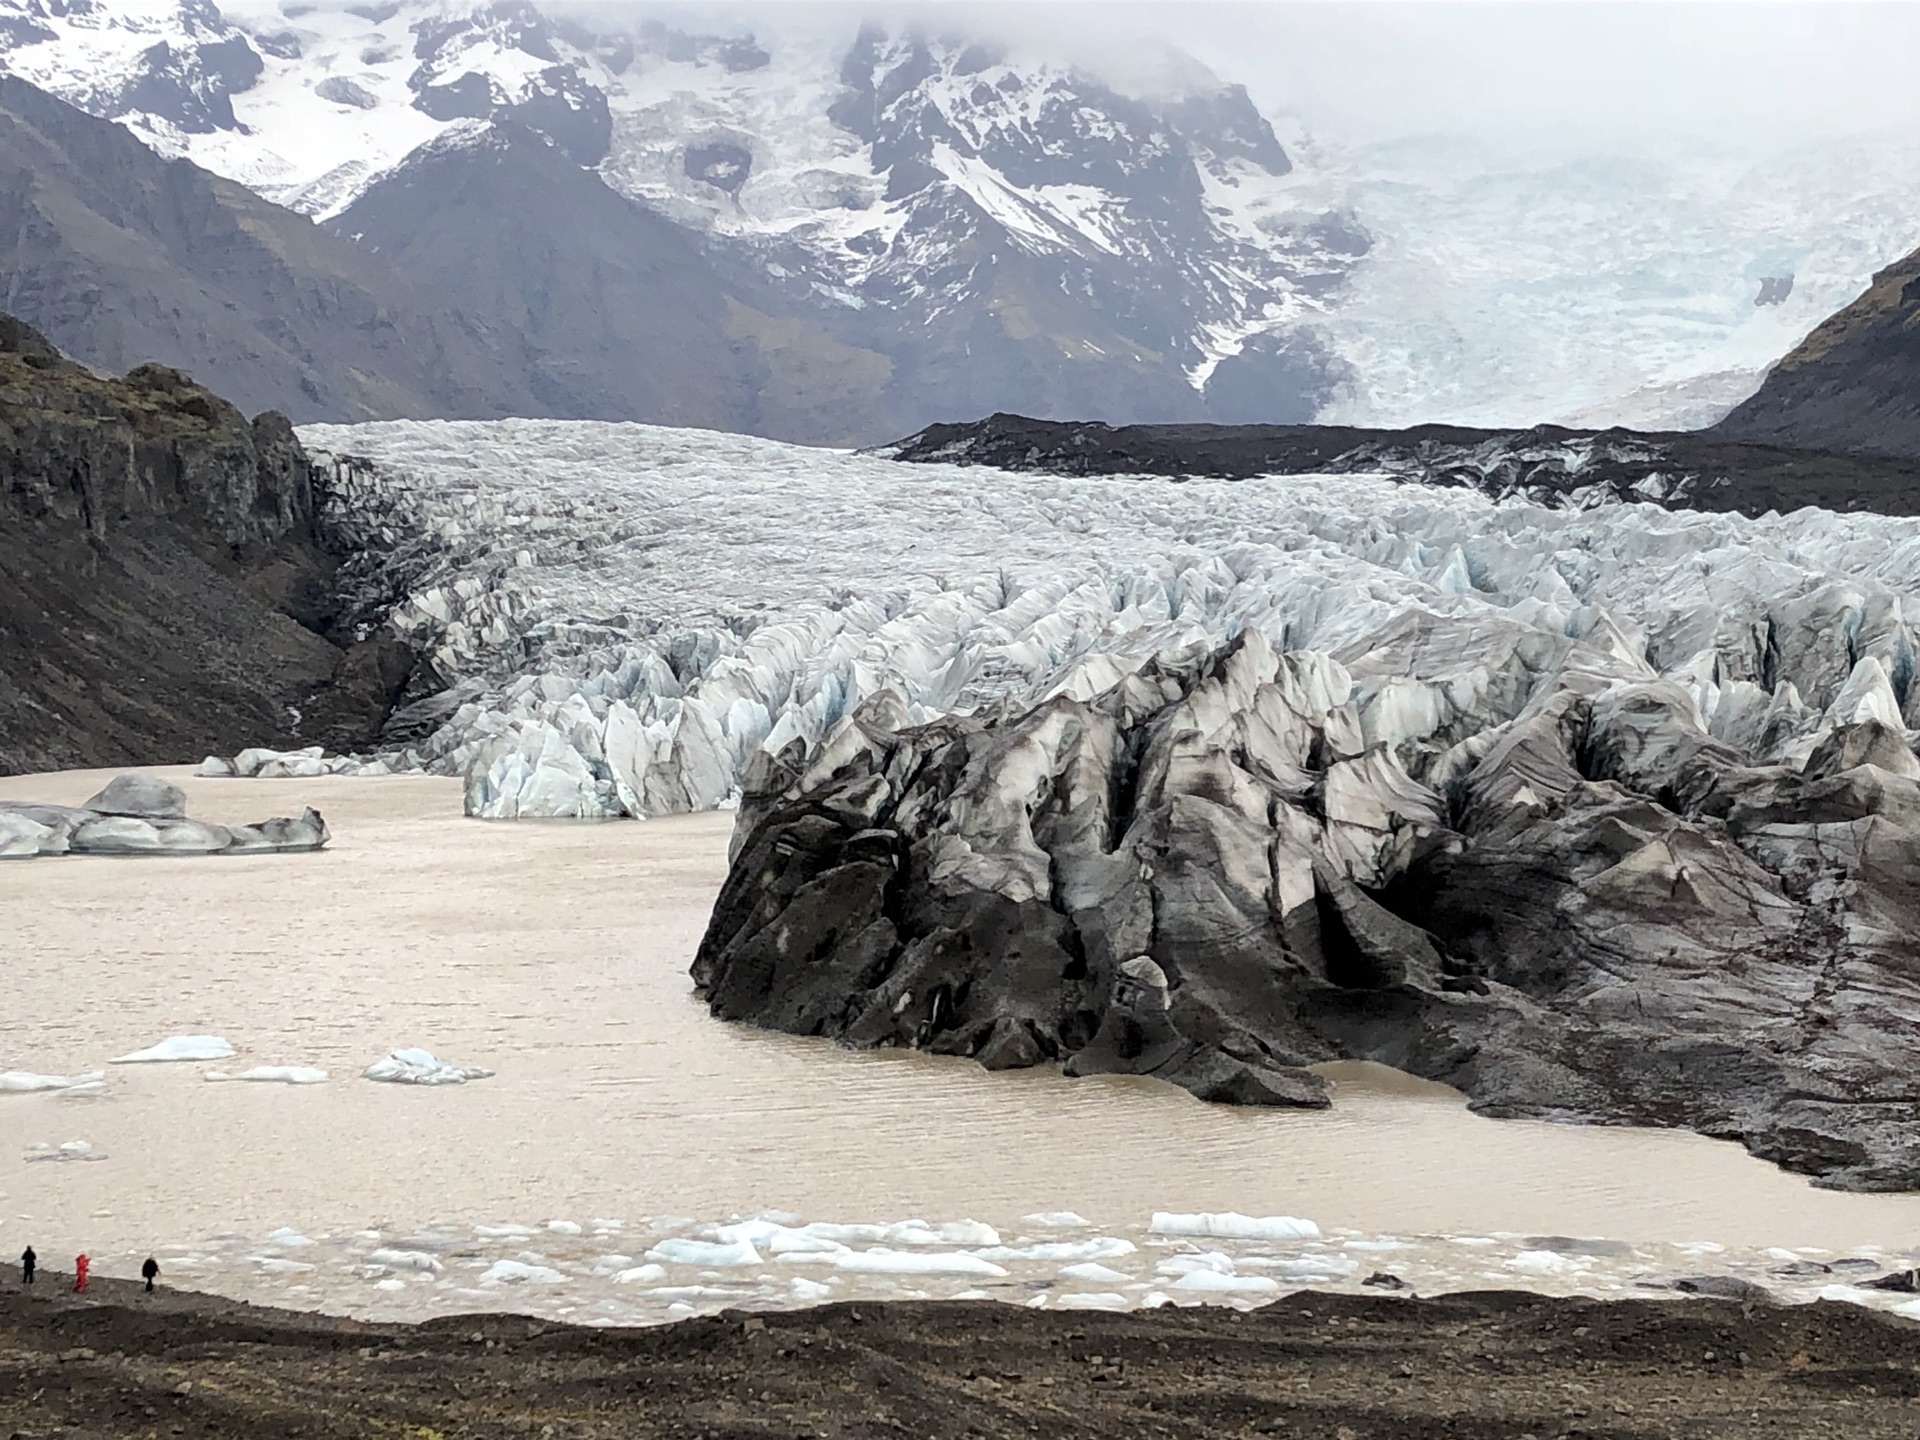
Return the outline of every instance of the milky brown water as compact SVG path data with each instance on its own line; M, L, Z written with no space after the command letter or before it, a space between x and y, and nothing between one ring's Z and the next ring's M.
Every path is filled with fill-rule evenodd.
M1071 1210L1090 1223L1061 1233L1137 1241L1136 1259L1107 1261L1141 1290L1174 1240L1145 1233L1155 1210L1310 1217L1327 1236L1315 1252L1375 1252L1450 1284L1499 1275L1605 1289L1705 1255L1754 1268L1797 1252L1903 1254L1920 1240L1920 1198L1825 1193L1723 1144L1682 1133L1494 1121L1472 1116L1455 1093L1371 1067L1343 1066L1330 1112L1252 1111L1209 1106L1149 1081L1065 1079L1052 1070L990 1075L969 1062L897 1052L864 1053L714 1022L692 991L686 969L724 870L730 814L599 824L467 821L456 781L441 779L196 780L172 770L202 818L248 821L318 805L335 837L321 854L207 859L64 858L0 863L0 1069L72 1075L173 1034L220 1034L241 1052L221 1065L109 1066L104 1096L0 1095L0 1255L30 1240L52 1257L86 1246L111 1270L157 1247L221 1287L353 1308L471 1304L481 1292L451 1270L396 1299L394 1278L359 1252L410 1235L473 1269L517 1253L580 1276L609 1254L638 1262L660 1236L770 1208L814 1221L982 1220L1012 1240L1044 1229L1022 1216ZM464 1086L429 1089L372 1084L359 1071L401 1045L498 1072ZM110 771L0 779L0 797L80 802ZM1526 1236L1606 1236L1635 1246L1627 1260L1553 1263ZM324 1085L208 1084L201 1072L273 1064L325 1067ZM32 1148L78 1140L106 1158L88 1163L29 1161ZM284 1226L324 1243L273 1250L261 1238ZM794 1267L727 1277L766 1293Z

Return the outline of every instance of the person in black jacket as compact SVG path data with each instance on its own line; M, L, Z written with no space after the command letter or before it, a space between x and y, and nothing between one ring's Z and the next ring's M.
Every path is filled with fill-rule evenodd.
M147 1293L152 1293L155 1288L155 1281L160 1269L155 1258L149 1256L145 1261L141 1269L141 1274L145 1281L145 1289Z
M23 1283L30 1286L34 1284L37 1261L37 1255L30 1245L24 1251L20 1260L22 1271Z

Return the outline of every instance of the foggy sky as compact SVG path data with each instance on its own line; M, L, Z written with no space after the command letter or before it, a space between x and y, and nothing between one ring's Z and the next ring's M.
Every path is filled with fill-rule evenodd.
M1297 114L1324 140L1352 143L1428 134L1457 135L1545 150L1713 144L1751 153L1832 136L1920 128L1920 91L1913 60L1920 55L1920 5L1885 3L1663 3L1659 0L1510 0L1506 3L1406 0L1140 0L1098 5L1076 0L978 0L965 4L882 0L868 4L780 0L725 6L635 4L630 0L544 0L547 8L654 14L680 22L699 17L778 28L805 17L848 30L863 16L1010 35L1052 55L1140 66L1156 48L1177 44L1229 80L1245 83L1268 112Z

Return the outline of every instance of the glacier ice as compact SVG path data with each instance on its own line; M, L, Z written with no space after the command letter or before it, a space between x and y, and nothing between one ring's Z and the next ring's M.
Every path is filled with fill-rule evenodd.
M1320 1228L1313 1221L1285 1216L1251 1217L1231 1212L1186 1214L1167 1212L1154 1212L1149 1223L1149 1232L1158 1235L1232 1238L1246 1240L1317 1240L1321 1238Z
M19 1094L52 1092L57 1093L88 1089L101 1085L105 1077L105 1071L95 1071L69 1076L42 1074L17 1070L0 1072L0 1094Z
M296 1085L312 1085L327 1082L329 1072L319 1067L292 1065L262 1065L237 1073L207 1070L202 1077L209 1082L248 1082Z
M236 1053L233 1046L222 1037L207 1035L183 1035L170 1037L142 1050L113 1058L109 1063L118 1064L213 1061L230 1058Z
M381 1082L410 1085L437 1086L461 1084L471 1080L491 1077L495 1072L480 1067L460 1066L441 1061L429 1051L419 1048L406 1048L393 1051L365 1068L362 1073L364 1078Z
M1255 629L1288 652L1350 656L1297 682L1348 693L1302 695L1306 709L1355 701L1365 742L1387 741L1405 767L1466 765L1568 664L1623 682L1664 681L1683 690L1710 734L1759 763L1802 763L1835 727L1867 716L1908 729L1920 723L1914 664L1920 521L1806 510L1754 519L1633 504L1571 510L1358 474L1231 481L1064 477L918 465L727 435L598 422L497 421L302 427L329 472L329 515L370 554L356 580L367 599L399 593L392 626L427 653L449 688L398 717L414 736L377 763L465 777L468 811L485 817L655 815L731 804L750 766L796 744L809 760L850 745L853 714L893 727L1059 696L1089 699L1161 653ZM1368 834L1389 776L1377 757L1331 778L1348 834ZM1414 681L1408 662L1457 649Z

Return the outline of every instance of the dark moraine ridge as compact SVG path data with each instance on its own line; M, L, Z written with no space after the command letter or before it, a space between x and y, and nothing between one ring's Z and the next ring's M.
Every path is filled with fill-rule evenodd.
M1040 420L1001 412L980 421L930 426L881 452L909 462L969 464L1070 475L1147 475L1244 479L1273 474L1381 472L1415 483L1476 488L1494 497L1521 496L1545 502L1654 501L1673 507L1755 514L1809 507L1900 515L1920 514L1920 458L1791 448L1776 435L1759 444L1710 432L1583 431L1551 426L1505 431L1434 424L1399 430L1311 425L1108 425L1096 422Z
M71 767L182 762L255 744L353 746L372 736L412 673L413 655L395 642L343 634L333 591L334 557L319 531L312 467L285 417L268 411L251 421L178 371L148 364L112 379L67 359L29 326L0 315L0 774Z
M1875 718L1834 724L1801 766L1770 759L1768 738L1792 712L1794 685L1756 697L1748 725L1710 737L1688 692L1620 653L1606 633L1556 637L1508 618L1414 609L1333 653L1277 653L1260 632L1161 656L1096 696L913 726L887 691L864 703L810 761L798 743L748 766L732 864L692 970L717 1017L864 1046L915 1046L1005 1069L1062 1061L1069 1074L1143 1073L1230 1104L1327 1105L1327 1086L1309 1066L1342 1057L1376 1061L1463 1089L1483 1114L1690 1127L1842 1189L1920 1190L1920 764L1902 730ZM1486 688L1514 710L1459 711L1447 696ZM1384 705L1414 728L1411 739L1370 739Z
M94 1296L71 1297L50 1272L34 1293L0 1289L0 1434L82 1440L179 1433L205 1440L390 1440L394 1437L621 1437L625 1440L874 1440L886 1436L1173 1440L1268 1434L1312 1440L1514 1440L1526 1436L1589 1440L1911 1439L1920 1384L1920 1325L1846 1305L1780 1306L1712 1300L1593 1301L1497 1292L1412 1300L1301 1292L1249 1313L1211 1307L1117 1314L1052 1312L993 1302L897 1302L710 1317L644 1330L571 1327L500 1314L462 1315L411 1327L260 1309L203 1295L140 1295L134 1283L95 1280Z

